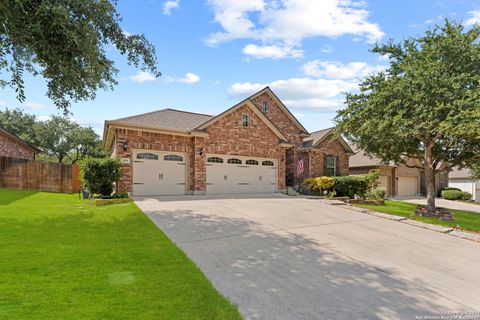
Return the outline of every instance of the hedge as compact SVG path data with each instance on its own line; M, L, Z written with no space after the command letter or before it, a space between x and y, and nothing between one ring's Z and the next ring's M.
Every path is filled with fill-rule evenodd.
M449 200L470 200L472 196L470 193L457 190L445 190L441 192L442 198Z

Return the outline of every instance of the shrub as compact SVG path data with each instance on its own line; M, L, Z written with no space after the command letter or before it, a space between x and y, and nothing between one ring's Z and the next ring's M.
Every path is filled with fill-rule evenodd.
M445 190L441 192L442 198L449 200L459 200L463 199L463 192L458 190Z
M120 192L113 194L113 198L129 198L129 196L127 192Z
M370 170L369 172L364 178L367 184L368 188L369 189L373 189L377 187L378 185L378 180L381 174L381 171L378 169L372 169L374 170Z
M309 178L308 178L303 181L303 185L309 188L313 194L316 194L321 195L324 190L330 190L334 186L335 182L334 178L330 177L322 176L323 177Z
M80 162L80 167L81 171L80 174L83 187L92 194L100 194L103 196L110 196L113 191L113 183L117 181L121 176L121 163L119 159L107 158L102 158L100 159L88 157Z
M463 191L459 188L453 187L446 187L442 189L445 190L452 190Z
M378 187L366 193L365 197L369 199L379 200L383 200L384 199L386 195L386 192L385 188L382 187Z
M462 200L471 200L472 196L472 194L467 192L462 192Z
M337 196L347 196L353 198L355 194L363 197L366 193L368 189L368 182L366 177L354 176L339 176L334 178L335 184L333 188Z
M438 190L437 194L438 192L437 196L442 197L442 192L445 191L454 190L458 191L462 191L461 189L454 187L445 187L442 189Z

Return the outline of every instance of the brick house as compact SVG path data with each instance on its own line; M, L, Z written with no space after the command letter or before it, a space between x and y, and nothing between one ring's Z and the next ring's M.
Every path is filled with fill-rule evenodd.
M0 156L11 157L15 158L28 159L32 160L35 159L35 155L41 151L37 148L32 146L28 143L22 139L15 135L0 127Z
M105 122L103 141L104 150L109 150L112 157L122 158L124 176L119 183L119 190L130 192L136 195L211 194L234 193L258 193L281 192L294 183L308 176L328 174L335 175L348 174L348 160L351 150L342 138L334 139L329 129L310 134L270 89L267 87L216 116L170 109L166 109ZM306 164L303 173L297 172L297 165L300 159Z
M393 163L383 163L380 159L366 155L362 150L357 150L354 146L355 154L350 157L349 162L350 175L364 175L373 169L378 169L382 172L378 183L387 191L387 196L394 197L394 196L403 197L408 197L420 195L426 195L426 184L424 171L418 168L409 167L415 165L413 158L407 162L410 166L402 165L396 165ZM448 183L448 174L444 173L437 173L435 177L435 186L436 192L445 187Z

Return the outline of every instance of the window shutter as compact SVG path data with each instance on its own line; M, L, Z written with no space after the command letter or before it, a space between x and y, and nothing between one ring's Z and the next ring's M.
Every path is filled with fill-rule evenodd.
M322 174L324 177L327 173L327 155L325 154L323 154L323 170Z
M336 176L340 176L341 175L340 168L340 158L338 154L335 158L335 174Z

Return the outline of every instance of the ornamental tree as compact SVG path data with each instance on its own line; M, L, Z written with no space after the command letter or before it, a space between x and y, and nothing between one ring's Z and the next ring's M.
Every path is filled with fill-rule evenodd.
M446 20L443 25L430 28L424 35L409 38L396 44L391 39L388 43L375 45L370 51L389 57L389 66L385 71L369 75L363 78L359 86L359 92L346 94L346 108L338 112L335 121L337 125L337 134L343 134L368 154L379 158L386 163L392 161L396 163L418 168L425 172L428 210L432 214L435 210L435 174L443 171L448 172L452 166L465 166L475 161L480 153L480 46L479 42L480 26L476 25L467 31L461 23Z
M143 35L127 34L120 26L121 18L115 8L118 0L85 0L77 1L67 0L43 1L21 0L2 0L0 4L0 72L10 74L10 79L0 79L0 87L10 86L16 91L18 100L22 102L25 100L24 74L41 75L47 82L47 96L52 99L56 106L66 111L72 102L94 99L97 89L111 89L118 82L114 79L118 71L115 67L113 61L107 56L107 52L112 45L123 55L127 57L129 63L143 70L149 70L156 76L161 75L156 66L157 62L154 48Z

